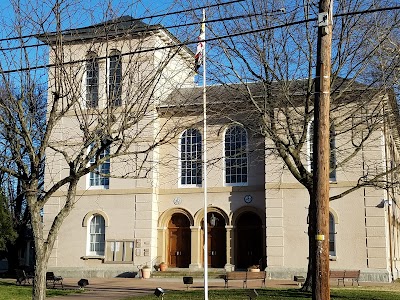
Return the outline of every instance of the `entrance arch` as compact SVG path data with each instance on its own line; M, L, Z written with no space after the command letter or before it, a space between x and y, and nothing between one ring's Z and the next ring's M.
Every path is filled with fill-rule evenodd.
M264 257L263 250L263 242L265 237L263 235L263 226L261 218L257 214L253 212L248 211L239 215L236 221L236 267L239 269L243 269L247 268L252 265L258 265L260 260Z
M169 265L172 267L181 268L188 268L190 263L191 255L191 237L190 222L188 218L185 214L181 213L174 213L171 218L168 224L168 235L169 239L168 256Z
M220 213L216 212L207 212L208 227L207 225L208 233L208 266L212 268L223 268L226 263L226 230L225 226L226 224L225 219ZM202 219L202 238L204 242L204 228L203 224L205 219ZM203 260L204 263L204 257Z

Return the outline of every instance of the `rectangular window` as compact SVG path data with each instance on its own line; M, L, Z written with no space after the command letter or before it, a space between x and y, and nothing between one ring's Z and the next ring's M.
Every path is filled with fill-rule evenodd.
M109 60L110 61L109 74L109 102L112 106L116 107L117 106L121 106L122 101L121 98L121 87L122 71L121 56L116 54L112 55Z
M247 184L247 179L248 168L247 166L248 162L247 153L247 133L243 127L237 126L233 126L228 129L225 134L225 180L226 184L234 185Z
M110 161L111 160L107 159L101 164L97 166L93 172L90 172L89 183L90 186L97 186L107 188L109 187L110 162ZM99 158L100 159L101 159L108 156L110 152L109 151L109 147L107 147L100 153ZM91 166L92 165L96 163L94 156L90 161Z
M199 131L195 129L189 129L184 132L181 138L180 160L181 162L181 185L200 185L202 181L202 144L201 135Z
M94 108L98 107L98 83L99 71L97 58L91 58L87 61L86 66L86 106L89 108Z

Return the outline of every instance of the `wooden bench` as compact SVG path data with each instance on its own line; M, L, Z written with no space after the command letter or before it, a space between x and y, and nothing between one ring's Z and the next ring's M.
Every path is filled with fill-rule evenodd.
M354 285L354 281L356 281L358 286L359 286L359 282L360 270L331 270L330 273L330 278L333 279L337 279L338 281L338 287L341 280L343 282L343 286L345 286L345 279L351 279L352 281L352 285Z
M63 278L61 276L57 276L53 273L55 272L46 272L46 284L51 283L53 284L53 287L54 289L56 284L60 284L62 289L63 289Z
M261 280L262 284L261 287L265 287L266 273L265 271L255 272L231 271L233 272L227 272L224 277L225 283L225 288L229 288L228 284L230 280L243 280L243 288L247 287L247 282L250 280Z
M34 276L26 274L25 270L17 269L15 270L16 278L16 284L22 285L23 284L33 284L33 282Z

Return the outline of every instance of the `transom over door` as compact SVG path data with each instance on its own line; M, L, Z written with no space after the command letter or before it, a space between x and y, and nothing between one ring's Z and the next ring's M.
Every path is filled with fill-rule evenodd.
M169 263L170 267L185 268L189 267L191 254L191 238L190 223L188 219L185 215L180 213L177 213L172 215L171 219L168 225L169 245Z
M238 219L236 225L236 232L237 236L236 241L236 264L237 268L243 269L247 268L252 265L258 265L261 258L263 258L263 229L261 220L258 215L252 212L248 212L241 214Z

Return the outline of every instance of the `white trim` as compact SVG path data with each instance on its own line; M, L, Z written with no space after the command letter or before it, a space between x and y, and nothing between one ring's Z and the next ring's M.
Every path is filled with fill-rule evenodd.
M106 238L105 239L106 233L106 221L103 215L98 213L99 214L92 214L89 219L88 217L87 223L87 227L86 246L86 256L95 257L104 257L106 249L106 242L105 244ZM96 253L95 251L91 251L90 248L91 242L90 237L91 239L91 231L90 233L91 227L91 223L93 219L95 216L99 216L103 219L104 225L104 245L103 252L101 253Z

